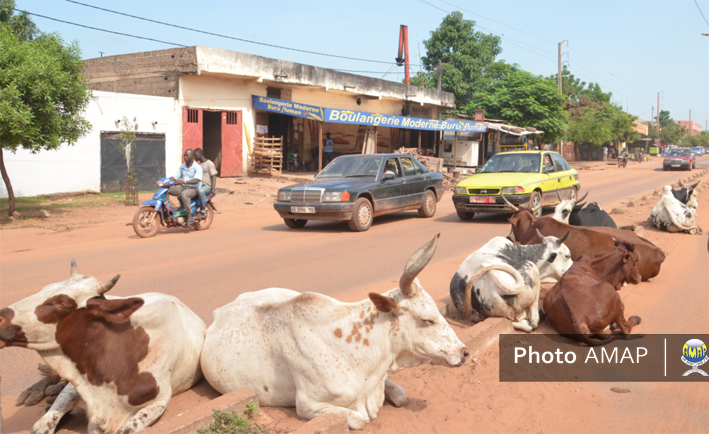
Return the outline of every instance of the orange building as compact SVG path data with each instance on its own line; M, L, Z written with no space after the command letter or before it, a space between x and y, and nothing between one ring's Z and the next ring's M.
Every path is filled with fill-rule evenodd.
M677 121L677 123L685 128L688 136L696 136L701 134L702 129L700 124L694 121Z

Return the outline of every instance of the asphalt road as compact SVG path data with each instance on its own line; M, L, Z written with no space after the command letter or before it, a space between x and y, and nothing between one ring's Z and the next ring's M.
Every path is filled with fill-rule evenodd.
M0 268L0 306L7 306L39 290L45 285L68 278L70 259L76 258L81 272L105 280L119 272L123 276L111 293L124 296L156 291L172 294L180 298L210 325L212 310L233 300L241 293L271 287L279 287L324 293L344 301L365 299L367 292L384 292L396 286L406 261L413 252L437 233L442 233L436 256L419 277L425 288L436 300L447 300L449 280L465 257L495 236L507 236L510 228L505 215L479 215L467 222L458 220L448 192L439 204L433 219L422 219L412 212L379 217L368 232L352 233L345 223L311 222L303 229L288 229L270 207L266 206L236 215L228 213L217 215L212 228L204 232L161 233L150 239L138 239L129 226L87 228L56 236L29 235L23 238L19 231L4 231ZM587 200L597 202L607 209L630 197L635 197L687 177L687 172L662 172L660 161L629 165L626 169L580 170L581 192L590 191ZM17 394L37 376L35 366L40 359L35 352L16 348L0 350L4 394ZM698 159L697 169L709 168L709 155Z

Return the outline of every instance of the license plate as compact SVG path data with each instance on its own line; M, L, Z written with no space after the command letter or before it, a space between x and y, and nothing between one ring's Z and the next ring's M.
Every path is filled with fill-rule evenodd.
M671 167L679 167L682 165L678 164L675 164L671 165Z
M470 197L470 203L495 203L495 198L493 197Z
M295 206L291 206L291 213L315 213L315 208L313 207L305 207Z

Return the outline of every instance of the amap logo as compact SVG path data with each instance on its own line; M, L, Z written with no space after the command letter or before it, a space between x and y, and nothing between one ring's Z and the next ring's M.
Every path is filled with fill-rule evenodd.
M684 373L683 377L695 372L705 376L709 375L704 371L697 368L709 361L709 356L707 356L707 346L700 339L691 339L684 344L683 351L683 355L681 359L684 363L692 367L692 368Z

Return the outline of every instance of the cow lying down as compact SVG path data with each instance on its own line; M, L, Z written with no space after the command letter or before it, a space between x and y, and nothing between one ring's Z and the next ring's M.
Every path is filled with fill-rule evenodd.
M651 213L650 220L655 226L661 230L669 232L686 232L692 234L696 234L698 229L697 222L697 212L698 204L696 198L697 194L696 190L692 190L688 199L686 205L681 202L675 197L671 186L668 185L663 188L663 192L659 201L653 209Z
M74 261L69 280L46 286L38 293L0 310L0 349L11 345L35 350L60 377L69 381L47 412L33 427L32 433L52 434L62 416L76 407L83 408L88 416L88 433L130 433L140 431L154 422L164 411L172 396L188 390L201 378L199 359L206 329L204 322L176 298L164 294L148 293L126 298L105 295L116 283L120 275L105 283L79 274Z
M324 414L332 413L344 415L351 429L361 429L376 416L386 397L397 407L407 404L406 390L387 379L387 372L402 367L412 367L427 363L462 366L469 352L439 312L433 299L421 286L416 277L430 260L436 249L438 235L410 257L398 287L382 295L370 293L368 299L357 303L343 303L324 295L315 293L299 293L288 289L272 288L240 295L234 302L214 311L212 324L207 331L201 362L205 378L219 392L226 393L242 387L254 390L262 406L295 407L299 416L308 419Z
M538 306L540 287L540 281L556 282L572 264L569 250L563 243L569 233L560 238L542 236L538 233L541 244L522 246L502 237L496 237L466 258L452 278L450 285L450 296L456 308L463 313L466 319L478 322L490 317L505 317L511 320L514 328L530 333L538 326L539 320Z
M629 334L634 326L641 322L640 317L634 316L625 321L624 306L618 293L624 283L639 284L641 277L637 267L638 255L633 244L615 240L616 247L609 252L592 257L581 255L548 293L543 302L544 311L551 323L560 334L592 346L605 344L619 338L619 335L610 334L613 327L618 326L623 335Z

